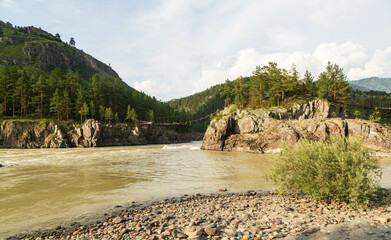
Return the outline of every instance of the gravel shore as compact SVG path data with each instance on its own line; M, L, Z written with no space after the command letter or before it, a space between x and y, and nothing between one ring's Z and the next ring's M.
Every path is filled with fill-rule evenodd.
M74 223L67 226L59 226L52 229L13 236L7 239L220 239L224 240L235 239L374 239L391 239L391 206L376 207L369 210L353 210L342 204L326 204L301 198L294 198L261 191L249 191L245 193L201 195L190 196L186 195L179 198L167 199L163 201L146 204L135 203L128 207L113 212L100 221L88 224Z

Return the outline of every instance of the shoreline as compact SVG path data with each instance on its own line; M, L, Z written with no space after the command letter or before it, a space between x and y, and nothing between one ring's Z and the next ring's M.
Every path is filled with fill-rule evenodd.
M353 210L342 204L326 204L316 201L310 201L304 198L296 198L278 195L268 191L256 191L250 190L246 192L185 195L166 199L159 201L134 202L127 206L116 206L102 216L90 222L79 223L75 222L66 224L49 229L28 232L8 237L5 239L45 239L49 238L60 239L225 239L272 239L276 238L291 239L387 239L391 238L391 206L374 207L368 210Z

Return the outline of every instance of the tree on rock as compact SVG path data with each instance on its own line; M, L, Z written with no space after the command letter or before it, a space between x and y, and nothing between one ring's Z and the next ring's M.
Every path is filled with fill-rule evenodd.
M106 108L105 115L106 122L107 120L110 124L111 122L111 121L113 118L113 113L111 108Z
M57 33L56 32L55 37L58 41L61 41L61 37L59 33Z
M318 91L319 97L326 99L330 101L339 102L346 102L350 98L350 94L347 92L350 88L342 69L336 64L331 64L329 61L325 71L320 74L317 81Z
M131 105L128 105L127 114L125 120L130 122L131 120L133 124L137 124L137 115L134 109L129 106Z
M73 37L71 37L69 43L70 46L75 47L75 43L76 43Z
M227 79L224 85L224 89L221 93L221 96L225 96L225 106L230 106L228 105L232 104L233 94L233 83L229 80Z

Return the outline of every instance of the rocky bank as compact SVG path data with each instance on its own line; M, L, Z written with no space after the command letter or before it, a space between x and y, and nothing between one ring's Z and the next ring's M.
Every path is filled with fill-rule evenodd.
M280 145L283 141L295 143L304 138L312 140L324 140L331 135L338 135L355 139L362 139L364 145L378 151L391 152L391 129L373 121L353 119L353 116L342 107L320 100L314 100L304 104L296 105L289 109L275 108L268 110L256 109L258 110L235 110L231 107L226 109L213 119L204 136L203 143L201 149L205 150L228 151L247 152L262 153L275 152L280 150Z
M377 207L367 210L353 210L342 204L326 204L322 202L309 201L304 198L295 198L277 195L266 192L256 192L251 190L246 193L214 195L205 196L203 195L183 196L149 204L133 203L130 207L120 208L93 223L74 223L64 226L58 226L49 230L42 230L10 237L7 239L154 239L219 239L223 240L242 239L325 239L391 239L391 228L390 217L391 210L390 206Z
M93 147L137 145L148 144L162 144L184 142L195 140L201 140L202 136L194 134L179 134L175 131L156 127L149 125L133 127L127 124L120 124L110 125L102 124L95 120L89 119L81 126L74 125L70 126L60 126L53 123L20 122L16 121L7 122L0 125L0 148L54 148L77 147Z

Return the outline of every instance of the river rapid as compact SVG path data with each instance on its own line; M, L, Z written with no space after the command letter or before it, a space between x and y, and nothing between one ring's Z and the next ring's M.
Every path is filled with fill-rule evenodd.
M32 229L45 228L51 227L74 221L90 220L102 213L109 211L116 205L126 205L134 201L138 202L159 200L169 197L177 197L185 194L210 193L215 193L222 188L226 188L231 192L245 191L250 189L259 190L267 190L272 188L271 183L266 182L263 177L269 170L273 161L278 155L264 154L265 155L242 153L212 152L200 150L201 142L195 142L186 144L96 148L42 149L0 149L0 164L5 165L0 170L0 238ZM391 158L382 156L383 177L381 183L383 187L391 187Z

